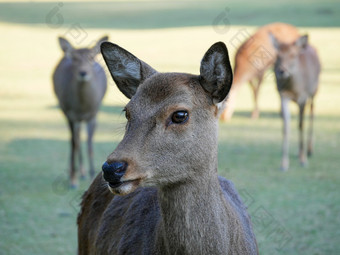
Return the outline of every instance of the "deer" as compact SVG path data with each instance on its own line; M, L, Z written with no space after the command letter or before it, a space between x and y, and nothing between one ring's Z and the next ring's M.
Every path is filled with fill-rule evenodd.
M316 50L308 41L308 35L301 36L295 41L291 43L282 43L270 32L269 37L278 53L278 56L274 66L274 70L277 86L281 101L281 107L283 123L283 138L282 153L281 170L286 171L289 167L289 133L290 121L289 102L293 101L299 106L299 118L298 122L299 134L299 160L301 165L304 166L307 164L306 151L304 144L304 114L306 105L310 103L310 116L308 137L307 146L307 156L311 157L313 148L313 133L314 111L314 98L318 90L321 67L320 61Z
M77 188L77 183L76 172L80 171L82 180L86 177L85 171L83 167L83 161L81 149L80 133L81 123L86 121L87 127L87 141L89 164L89 174L92 179L95 174L93 158L93 137L96 125L96 116L107 88L107 80L105 72L101 65L94 59L100 52L100 44L108 40L108 36L104 36L91 48L83 48L75 49L64 37L59 37L59 43L64 55L55 68L53 75L53 81L54 91L58 101L59 105L67 120L68 126L71 133L71 141L70 164L69 168L70 188Z
M236 98L240 88L244 83L248 82L253 92L254 106L251 116L252 119L257 119L260 113L258 105L258 98L260 86L263 80L265 72L272 67L276 60L277 52L268 37L268 32L271 32L280 42L289 43L293 42L300 36L297 28L291 25L283 23L273 23L261 27L239 47L235 55L234 76L233 85L229 94L227 102L224 102L224 109L221 114L221 121L230 121L233 115L236 103Z
M125 115L127 119L125 134L116 148L107 158L102 167L102 173L97 176L83 196L77 221L78 227L78 254L217 254L258 254L256 241L249 216L232 182L218 175L217 168L219 103L228 95L232 82L232 71L229 60L228 51L224 43L218 42L212 45L205 54L201 62L199 75L172 72L161 73L116 44L105 42L101 45L101 51L112 77L120 91L130 100L124 108Z

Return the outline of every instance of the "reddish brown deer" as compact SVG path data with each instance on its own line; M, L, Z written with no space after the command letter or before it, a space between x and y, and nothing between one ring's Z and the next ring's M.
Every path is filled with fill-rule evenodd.
M85 172L83 168L80 140L80 126L82 121L87 122L88 146L88 153L90 169L90 176L93 177L95 172L94 170L92 140L96 124L96 116L107 87L107 79L103 68L95 60L96 55L100 53L100 44L109 38L106 36L99 40L93 48L87 48L75 49L65 38L59 37L59 43L65 55L58 64L54 72L53 77L54 90L59 102L61 108L67 119L71 134L70 178L70 184L72 188L76 187L76 173L79 168L82 176L80 177L85 178ZM75 164L77 156L79 161L79 165Z
M125 107L127 122L124 138L103 165L103 175L99 174L83 196L78 221L78 254L198 254L258 254L256 241L248 215L232 183L217 174L217 160L218 104L228 95L232 81L232 71L230 66L227 48L220 42L212 45L203 58L200 69L200 75L195 75L180 73L159 73L130 53L115 44L106 42L101 45L102 53L113 78L121 92L131 100ZM123 196L113 196L109 191Z
M237 51L235 57L234 76L233 85L228 97L228 101L222 114L221 115L221 119L225 121L230 120L233 114L236 102L236 96L242 84L249 82L251 88L252 88L254 100L254 108L252 114L252 118L258 118L259 115L258 100L259 89L262 82L265 71L274 65L277 55L276 51L268 37L268 32L270 32L281 42L290 43L296 40L299 36L297 28L288 24L280 23L273 23L259 28L255 34L253 35L242 44Z
M307 35L299 37L296 41L288 44L278 41L274 35L268 34L272 41L273 45L278 50L278 57L274 67L278 90L280 95L283 123L283 143L281 169L286 171L289 167L289 129L290 123L289 102L291 100L297 103L299 107L299 158L301 165L305 165L307 161L305 152L303 132L304 126L304 112L306 103L310 102L310 123L308 137L308 145L307 153L310 157L312 153L313 120L314 118L314 105L313 100L318 88L319 80L319 76L321 68L316 49L309 44Z

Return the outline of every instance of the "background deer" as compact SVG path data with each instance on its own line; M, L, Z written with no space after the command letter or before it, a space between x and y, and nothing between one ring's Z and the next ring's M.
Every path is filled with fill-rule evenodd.
M274 47L278 50L278 57L274 69L277 85L281 100L281 104L283 123L283 143L281 169L286 171L289 167L289 130L290 122L289 103L291 99L298 104L299 108L299 159L301 164L305 165L307 160L305 151L303 134L304 124L304 112L306 103L310 100L310 123L308 135L308 148L307 153L310 157L312 153L313 120L314 118L314 105L313 100L318 88L320 69L321 69L319 59L316 50L308 42L308 37L307 35L299 37L295 42L289 44L278 41L274 35L269 34Z
M127 122L124 138L103 165L103 175L99 174L83 197L78 218L78 234L79 254L257 254L257 246L248 215L232 183L217 174L217 160L218 104L227 96L232 82L232 71L230 66L227 48L220 42L212 45L203 58L200 69L200 75L177 73L159 73L148 65L117 45L106 42L102 44L102 54L114 80L123 94L132 100L125 107ZM126 196L113 196L109 190L113 193Z
M80 138L80 126L82 121L87 121L88 145L88 153L90 168L90 176L94 177L94 171L92 140L96 124L96 116L107 87L107 81L105 73L102 67L95 61L95 57L100 51L100 44L109 38L106 36L99 40L93 48L88 48L74 49L70 43L65 39L60 37L59 42L64 54L64 56L58 64L54 72L53 77L54 90L59 102L61 108L67 119L71 134L71 148L70 171L70 179L71 187L76 187L76 171L80 168L81 176L85 178L85 172L83 168ZM76 164L76 157L78 157L79 165Z
M290 43L296 40L300 36L296 27L283 23L274 23L262 27L257 30L255 34L245 41L238 49L235 56L234 76L233 85L228 97L228 99L223 112L221 115L221 119L225 121L230 120L233 114L236 102L236 96L242 84L249 82L251 88L252 88L254 100L254 108L252 114L252 118L256 118L259 116L258 97L259 89L263 79L264 74L267 69L271 68L275 61L277 56L277 52L268 37L268 32L270 32L281 42L286 43Z

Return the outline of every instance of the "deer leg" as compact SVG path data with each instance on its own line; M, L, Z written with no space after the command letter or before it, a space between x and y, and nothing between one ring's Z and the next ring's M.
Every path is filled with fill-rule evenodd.
M85 178L85 171L83 163L83 156L81 146L80 132L81 128L81 124L82 123L78 122L76 124L75 130L77 146L78 159L79 165L78 170L79 168L80 174L80 178L83 179Z
M235 84L234 82L227 97L224 101L225 107L221 115L220 114L220 119L223 121L228 121L232 118L235 108L236 102L236 98L238 93L240 89L242 84L236 82Z
M87 123L88 142L88 153L90 169L90 177L93 178L95 173L93 159L93 135L95 130L96 124L96 119L94 118Z
M76 163L76 158L78 154L79 156L79 131L80 123L74 122L73 122L69 120L68 122L71 133L71 150L70 169L70 186L71 188L75 188L77 186L76 175L76 168L77 170Z
M281 107L282 111L283 127L283 138L282 153L281 170L284 171L288 170L289 166L289 141L290 129L289 131L290 124L290 120L289 103L290 99L281 96Z
M313 146L313 131L314 113L314 108L313 97L311 100L310 113L309 127L308 138L308 142L307 155L309 158L312 154Z
M257 119L259 116L258 98L258 94L261 83L262 83L263 75L261 75L257 80L255 84L255 80L250 80L249 83L252 89L253 93L254 103L254 108L251 117L253 119Z
M303 166L305 166L306 162L306 159L304 149L304 138L303 133L304 125L303 127L304 121L304 115L305 103L299 105L299 156L300 164Z
M238 89L237 87L236 89L232 87L232 88L229 93L227 99L223 102L224 106L224 109L220 117L221 120L224 121L229 121L232 117L234 112L236 96Z

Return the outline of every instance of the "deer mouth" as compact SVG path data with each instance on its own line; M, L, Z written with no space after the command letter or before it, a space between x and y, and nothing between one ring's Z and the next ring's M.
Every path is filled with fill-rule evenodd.
M116 182L108 182L108 186L110 190L113 194L124 195L128 194L134 191L139 185L142 180L143 179L134 179L132 180L128 180Z
M115 182L108 182L108 185L112 188L116 188L122 185L123 185L131 183L138 181L138 179L136 180L130 180Z

